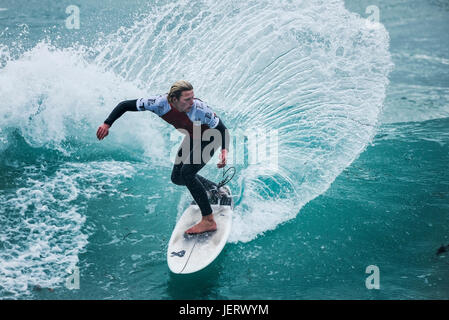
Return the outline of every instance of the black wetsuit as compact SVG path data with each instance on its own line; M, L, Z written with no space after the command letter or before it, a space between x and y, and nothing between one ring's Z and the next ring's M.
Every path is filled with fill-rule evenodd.
M199 99L195 99L194 106L187 114L176 110L169 105L165 96L157 96L150 99L127 100L118 104L104 122L110 126L127 111L139 111L150 110L157 114L166 121L174 126L178 129L184 129L185 137L177 153L171 176L171 180L174 184L186 186L200 209L203 216L211 214L212 210L209 201L206 190L211 190L217 187L215 183L197 174L206 164L212 157L215 152L219 147L229 150L229 134L227 129L223 123L210 108ZM218 130L222 139L216 139L212 136L209 141L204 141L193 138L193 124L192 119L198 119L201 123L202 135L211 125L215 125L214 129ZM208 148L205 153L205 148Z

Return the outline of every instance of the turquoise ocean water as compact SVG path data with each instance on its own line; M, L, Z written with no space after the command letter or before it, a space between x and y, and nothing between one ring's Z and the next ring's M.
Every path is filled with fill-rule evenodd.
M76 0L50 1L0 0L0 299L449 299L449 254L435 255L439 246L449 244L449 6L447 1L312 1L147 1L98 1ZM95 131L119 101L167 92L177 79L187 79L194 84L196 96L208 102L227 125L233 136L232 155L243 149L243 161L233 163L238 173L230 183L237 203L228 245L213 264L197 274L180 276L170 273L166 261L167 243L177 219L190 200L188 189L171 184L172 154L181 141L174 129L150 113L127 113L115 123L105 141L96 140ZM250 161L249 132L277 133L268 148L274 157ZM377 266L379 289L367 289L368 266ZM215 181L222 179L213 159L200 173ZM67 279L78 272L79 287L67 286ZM79 16L79 29L73 23Z

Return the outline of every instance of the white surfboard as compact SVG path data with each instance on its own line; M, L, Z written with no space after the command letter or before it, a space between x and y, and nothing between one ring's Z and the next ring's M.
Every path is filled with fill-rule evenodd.
M217 230L196 235L186 235L185 231L199 222L202 218L200 208L195 204L191 204L183 213L176 225L169 241L167 253L167 262L170 269L173 273L182 274L186 274L196 272L206 267L215 260L224 247L228 239L231 229L233 206L232 198L222 198L218 204L211 204L215 221L217 225Z

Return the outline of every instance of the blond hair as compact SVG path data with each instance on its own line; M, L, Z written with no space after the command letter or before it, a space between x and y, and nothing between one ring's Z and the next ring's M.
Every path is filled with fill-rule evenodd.
M183 91L188 91L193 90L193 87L188 81L184 80L177 80L171 87L169 92L167 96L167 98L170 103L174 101L172 100L175 98L179 100L180 97Z

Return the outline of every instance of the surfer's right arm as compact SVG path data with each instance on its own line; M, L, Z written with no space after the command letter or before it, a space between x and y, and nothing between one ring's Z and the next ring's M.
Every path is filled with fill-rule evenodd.
M128 100L120 102L114 109L108 117L100 127L98 128L97 133L97 138L100 140L104 139L108 134L109 129L116 120L120 117L127 111L138 111L136 107L136 103L137 99L133 100Z

